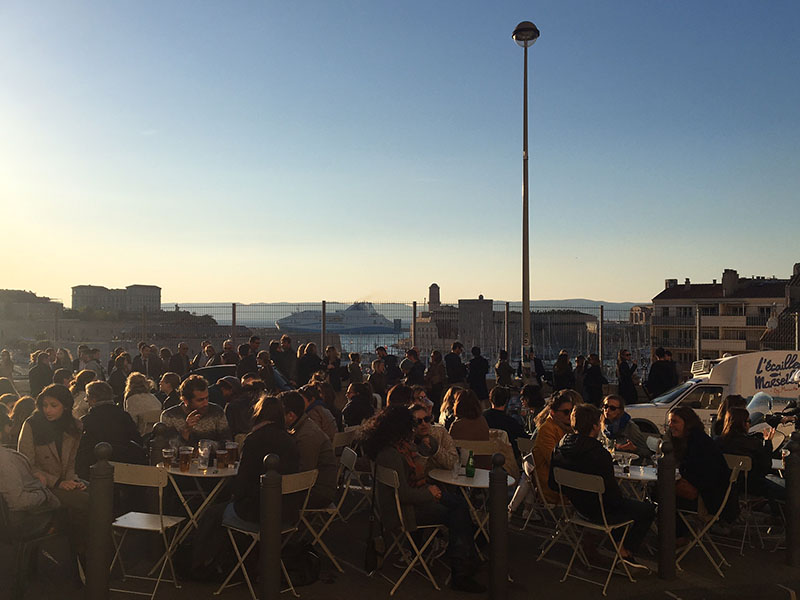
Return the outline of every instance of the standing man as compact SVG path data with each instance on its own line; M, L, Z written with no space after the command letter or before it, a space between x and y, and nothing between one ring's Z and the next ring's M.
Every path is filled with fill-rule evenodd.
M234 348L234 343L232 339L226 339L223 343L223 350L221 354L221 358L222 364L238 364L239 360L239 356Z
M158 382L161 376L160 361L156 362L158 359L153 358L151 348L146 342L140 342L139 347L140 354L136 356L133 360L132 370L143 374L154 381Z
M375 349L378 357L384 362L385 372L386 390L390 389L395 385L400 382L403 377L403 374L398 364L397 357L389 354L383 346L380 346Z
M190 372L189 345L185 342L180 342L177 346L178 352L171 356L169 364L169 371L174 372L183 377Z
M460 357L463 352L464 345L458 341L454 341L451 347L451 352L445 355L444 359L447 375L447 384L451 385L465 382L467 373L465 365L461 361Z
M276 362L278 369L288 380L292 386L296 386L297 376L297 356L295 351L292 347L292 339L285 334L280 337L280 351L277 356L272 356L273 362Z
M470 350L473 357L469 362L468 375L469 386L476 394L481 401L489 399L489 394L486 382L486 377L489 371L489 364L486 358L481 355L481 351L479 347L475 346Z
M40 394L43 389L52 383L53 379L53 371L50 366L50 360L49 355L45 352L40 352L36 357L36 364L29 370L29 383L31 396L35 398Z
M411 348L406 351L406 358L412 363L406 377L406 385L412 386L416 385L420 386L424 386L424 380L425 370L424 366L419 359L418 352L415 348Z
M671 388L672 372L672 368L666 358L666 353L663 347L658 347L654 353L654 361L651 365L648 374L648 378L646 382L646 388L651 398L655 398Z
M587 402L599 408L601 406L603 397L603 385L609 384L603 373L600 363L599 356L595 353L589 354L589 365L586 371L583 382L584 388L584 396Z

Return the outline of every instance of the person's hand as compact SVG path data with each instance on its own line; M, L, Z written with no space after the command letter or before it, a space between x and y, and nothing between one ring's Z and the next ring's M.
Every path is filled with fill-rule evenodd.
M428 488L429 491L438 502L442 498L442 493L439 487L435 485L429 485Z
M80 482L67 480L63 480L65 481L60 482L58 486L61 489L67 491L77 490L81 489L85 489L85 486Z
M193 429L198 423L202 416L197 410L190 412L186 419L186 424L189 429Z
M769 428L763 432L763 437L765 441L769 441L773 439L776 432L777 431L773 428Z
M45 476L41 473L37 472L33 474L42 484L42 485L46 486L47 482Z
M632 452L635 451L636 447L635 446L631 441L627 441L626 443L622 444L616 444L615 446L616 450L628 452Z
M781 419L781 423L783 424L793 422L797 421L796 420L796 416L785 416Z

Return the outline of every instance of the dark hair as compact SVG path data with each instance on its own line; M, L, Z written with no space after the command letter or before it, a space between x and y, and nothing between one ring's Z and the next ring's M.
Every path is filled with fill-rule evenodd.
M161 381L163 381L170 385L174 390L179 389L181 382L180 377L177 373L171 372L165 372L161 377Z
M85 391L87 385L96 379L96 375L95 371L87 369L83 369L76 375L70 386L70 390L73 395L74 396L83 391Z
M612 394L608 395L604 398L604 402L608 400L613 400L617 401L620 405L620 406L623 410L625 407L625 401L623 397L617 394Z
M200 375L195 374L188 377L182 382L179 389L181 398L187 401L193 400L195 391L202 391L208 389L208 384L205 378Z
M130 354L126 352L122 352L115 358L114 363L115 367L121 370L124 368L126 362L131 362Z
M66 386L58 384L50 384L39 394L36 400L36 409L30 418L35 445L44 445L57 440L62 433L77 437L81 434L72 415L74 400L72 394ZM62 415L57 421L49 422L44 415L43 406L45 398L55 398L64 408Z
M560 390L560 391L552 395L546 405L544 410L540 411L536 417L535 422L538 429L546 420L550 414L551 411L556 412L560 409L561 406L567 403L573 404L573 409L576 404L571 394L565 393L572 390Z
M278 396L283 404L285 414L286 413L291 412L295 414L298 419L305 413L305 401L302 395L296 391L285 391Z
M442 362L443 358L442 353L438 350L433 350L431 354L431 364L438 364Z
M49 356L47 352L43 351L38 354L36 361L37 364L40 364L49 363Z
M326 381L317 381L312 384L313 386L325 405L331 412L335 414L336 406L336 393L332 385Z
M574 407L571 414L571 424L578 434L585 436L589 436L595 426L600 422L601 414L599 409L593 405L589 404L582 404Z
M274 353L278 353L281 351L280 346L280 342L276 340L271 340L269 344L269 351L271 355Z
M458 341L454 341L451 345L451 350L454 351L458 349L463 349L464 347L462 343Z
M306 400L308 402L311 404L315 402L320 401L325 402L325 399L318 385L319 382L315 382L314 384L307 384L299 388L298 390Z
M250 355L251 348L249 344L242 344L238 346L238 354L243 357L246 356Z
M74 399L68 388L66 386L58 384L50 384L41 391L36 400L36 406L38 410L42 410L44 398L49 397L56 399L64 406L66 412L71 412L74 405Z
M657 358L662 359L666 356L666 355L665 351L663 347L658 347L655 351L654 353Z
M499 353L499 360L507 360L508 358L508 352L505 350L500 350Z
M704 427L700 418L694 410L687 406L676 406L669 411L669 414L673 414L682 419L685 424L685 430L687 434L693 430L697 430L704 431Z
M397 384L390 389L387 395L387 405L407 406L413 402L413 392L412 388L403 384Z
M360 401L368 403L371 406L373 403L372 391L369 385L365 383L351 383L349 387L352 388L356 396Z
M718 407L717 416L717 420L724 424L726 413L733 408L745 408L747 404L745 398L737 394L732 394L725 397Z
M479 347L477 346L473 346L471 349L471 353L474 357L478 357L481 355L481 351Z
M59 383L65 385L70 385L72 378L72 373L71 369L63 368L59 368L54 371L52 379L52 383Z
M259 343L261 340L260 336L256 335L254 335L250 337L249 340L250 343L258 341Z
M503 386L495 386L490 392L490 401L493 407L504 407L508 403L510 396L509 390Z
M414 359L418 359L419 358L418 353L414 348L410 348L410 349L406 351L406 355Z
M261 422L268 421L280 426L281 428L285 427L284 408L283 403L280 396L270 396L264 393L255 404L253 410L252 423L255 425Z
M529 408L534 409L538 414L545 406L545 400L539 385L533 384L525 384L521 391L521 399L526 401Z
M734 433L747 434L749 429L747 423L750 418L749 413L746 408L729 408L725 416L724 424L722 434L723 438L728 436Z
M411 411L407 407L398 405L390 405L364 423L361 432L362 447L369 458L375 460L380 452L386 447L395 445L402 441L410 438L413 433L414 423Z
M455 393L454 412L457 419L477 419L482 415L481 411L480 402L475 392L469 389L463 389Z

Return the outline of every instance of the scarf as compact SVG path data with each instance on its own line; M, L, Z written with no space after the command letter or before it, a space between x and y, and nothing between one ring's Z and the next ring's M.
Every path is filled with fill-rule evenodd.
M71 413L65 412L63 417L56 421L51 421L47 420L43 413L37 410L28 418L32 431L35 446L45 446L52 442L56 445L57 450L60 456L64 433L72 434L73 425Z
M626 412L617 420L606 423L604 431L605 436L610 439L616 439L625 429L628 423L631 419L631 416Z
M418 454L409 441L403 440L397 444L396 448L404 458L409 469L409 485L413 488L420 488L427 485L422 462Z

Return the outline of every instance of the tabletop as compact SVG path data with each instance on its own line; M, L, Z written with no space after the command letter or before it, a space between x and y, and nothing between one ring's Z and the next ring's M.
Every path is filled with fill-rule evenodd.
M431 470L428 474L429 477L439 482L456 486L470 488L485 489L489 489L489 470L485 469L476 468L474 477L467 477L462 473L456 476L452 470L440 469ZM509 475L507 478L507 485L510 486L515 483L515 479Z
M198 478L223 478L235 476L238 472L238 467L230 467L219 469L216 467L212 467L204 470L197 467L194 463L188 472L181 471L179 467L169 467L167 470L170 475L184 476ZM163 462L158 464L163 467Z
M656 467L650 466L630 466L630 472L626 473L623 471L623 467L615 466L614 471L616 478L634 481L653 482L657 481L657 471Z
M772 469L775 470L782 470L785 468L784 464L783 459L772 459Z

